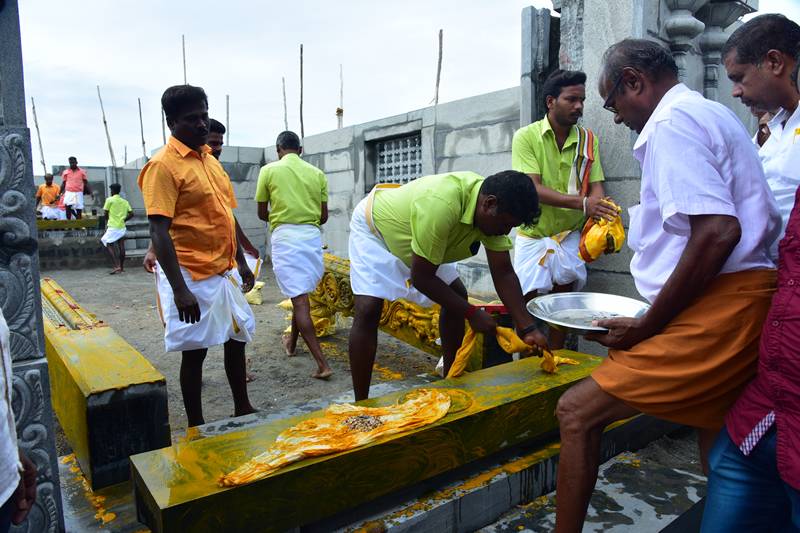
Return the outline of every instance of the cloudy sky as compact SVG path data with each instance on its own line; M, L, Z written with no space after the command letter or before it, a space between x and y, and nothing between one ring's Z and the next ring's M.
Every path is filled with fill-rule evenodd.
M215 1L93 0L70 2L51 0L28 0L20 3L24 68L29 126L34 129L29 97L35 98L46 164L66 164L67 156L75 154L84 165L109 165L110 160L95 86L100 85L117 163L122 164L126 145L129 160L142 155L137 102L141 97L145 139L148 152L162 143L159 97L166 87L183 82L181 35L185 35L188 83L204 87L210 98L210 115L225 122L225 94L230 95L230 144L245 146L266 146L283 127L281 76L286 78L289 128L299 131L299 44L304 43L304 119L306 136L336 128L335 110L339 102L339 64L343 64L345 124L358 123L430 105L434 92L439 28L444 29L444 49L440 101L448 101L518 85L520 67L520 12L526 6L551 7L549 0L466 1L462 0L347 1L301 0L290 2ZM800 21L800 0L760 0L761 12L782 12ZM39 151L34 139L33 158L39 161Z

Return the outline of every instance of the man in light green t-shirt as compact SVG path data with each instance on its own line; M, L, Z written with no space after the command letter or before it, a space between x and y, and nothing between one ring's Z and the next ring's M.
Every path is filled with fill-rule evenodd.
M101 241L108 251L113 263L113 269L109 274L115 274L124 272L125 250L124 244L126 231L125 222L133 217L133 211L128 201L120 196L121 188L120 184L111 184L109 187L111 194L106 200L103 208L107 224L107 228L105 234L101 237Z
M544 118L518 130L512 140L512 168L533 178L540 200L542 213L537 223L519 228L515 243L514 268L519 278L526 301L541 293L577 291L585 285L587 274L584 262L579 255L580 233L587 217L606 217L612 219L616 213L611 206L603 202L605 196L602 184L604 176L600 162L597 137L588 129L576 125L583 112L586 76L583 72L555 70L545 81L543 91L548 112ZM563 348L565 334L556 330L550 330L550 346L555 349Z
M464 335L464 319L468 320L473 330L482 333L492 333L497 326L491 315L469 304L466 290L456 271L455 262L474 256L483 243L496 290L511 316L520 335L528 344L546 346L545 338L536 330L533 318L526 311L520 285L512 266L509 251L513 247L508 235L513 227L533 222L539 214L537 193L533 182L521 172L507 171L484 178L472 172L460 172L422 177L402 186L377 186L354 210L350 224L349 249L351 285L355 299L354 318L349 340L349 355L356 401L367 398L376 351L378 327L384 300L406 299L422 305L441 304L439 321L444 363L444 376L448 373Z
M314 291L324 272L320 226L326 222L328 217L327 202L328 198L327 179L321 170L301 159L302 149L299 137L291 131L283 131L277 138L276 147L279 160L266 165L260 170L255 197L258 207L258 217L269 222L271 234L271 258L276 280L281 291L286 297L291 299L293 308L291 332L282 336L286 355L294 355L299 334L301 334L319 367L312 377L325 380L333 373L321 350L310 313L310 303L308 294Z

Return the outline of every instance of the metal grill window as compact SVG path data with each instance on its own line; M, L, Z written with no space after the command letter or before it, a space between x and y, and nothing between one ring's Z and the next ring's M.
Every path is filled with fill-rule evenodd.
M376 178L375 183L406 183L422 176L422 157L421 134L416 134L405 137L376 141Z

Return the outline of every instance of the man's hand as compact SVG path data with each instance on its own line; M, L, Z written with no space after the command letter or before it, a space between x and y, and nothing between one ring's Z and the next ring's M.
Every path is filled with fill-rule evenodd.
M610 221L614 219L618 214L615 208L610 204L605 202L605 198L598 196L588 196L586 206L587 216L592 217L598 220L601 218L605 218Z
M477 309L472 316L468 319L471 327L475 332L479 333L490 334L488 333L494 334L496 330L497 326L495 319L483 309Z
M535 346L539 348L539 356L541 356L543 350L549 350L548 342L546 337L537 329L527 333L522 339L525 343L531 346Z
M201 314L198 302L192 292L188 288L184 288L174 292L174 301L179 314L179 318L182 322L194 324L200 320Z
M19 455L23 468L18 485L12 497L15 505L15 510L12 516L12 523L17 526L23 522L34 505L36 498L36 484L37 470L35 464L20 450Z
M146 271L150 273L154 273L155 269L156 261L156 255L153 249L149 248L145 254L143 262L143 266Z
M246 262L238 263L238 271L241 277L242 281L242 285L241 289L243 293L247 293L253 288L255 281L254 276L252 272Z
M643 318L635 318L621 317L602 320L593 322L593 325L609 329L609 332L604 334L590 334L585 336L586 340L595 341L609 348L621 349L625 350L652 336L655 332L645 325Z

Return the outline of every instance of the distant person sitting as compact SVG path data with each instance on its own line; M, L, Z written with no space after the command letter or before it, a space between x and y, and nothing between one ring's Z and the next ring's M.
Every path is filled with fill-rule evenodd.
M69 164L69 168L64 170L62 174L62 179L61 192L64 196L64 201L66 208L66 214L68 220L74 217L81 220L84 207L84 194L92 194L89 186L87 176L84 170L78 167L78 163L76 158L73 156L68 158Z
M45 183L40 185L36 193L36 206L38 209L41 203L41 217L46 220L60 220L60 211L57 206L58 199L60 195L60 188L53 184L53 176L50 172L44 175Z
M126 232L125 222L134 216L134 214L129 202L120 196L121 188L119 184L110 184L111 196L107 198L103 207L107 223L107 228L105 234L101 237L101 241L108 251L113 263L113 269L109 274L113 275L124 271L125 249L124 243Z

